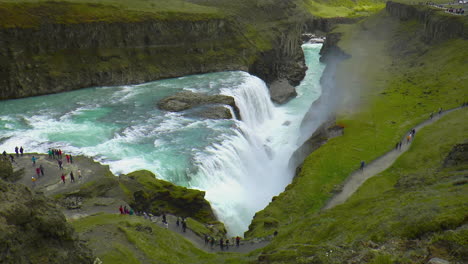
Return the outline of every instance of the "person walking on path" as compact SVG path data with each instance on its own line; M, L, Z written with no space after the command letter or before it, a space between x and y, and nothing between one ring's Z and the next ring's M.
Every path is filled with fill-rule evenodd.
M123 215L124 214L122 205L120 205L119 210L121 215Z
M204 234L204 240L206 246L209 242L209 236L206 234Z
M435 113L432 112L431 111L430 118L432 121L433 115Z
M5 159L7 159L7 154L5 150L4 150L2 154Z
M62 173L61 178L64 185L65 183L65 175L66 174Z
M23 155L24 150L22 146L20 148L20 153L22 157Z
M411 134L408 134L407 137L407 144L409 144L412 138Z
M165 223L167 222L166 216L164 212L162 215L162 222Z
M360 165L360 169L362 172L365 166L365 161L361 161Z
M44 166L43 168L42 163L39 167L40 171L42 176L44 176Z
M66 157L67 163L70 163L70 158L68 154L64 157Z
M82 174L80 169L77 170L78 175L78 179L81 180L82 178Z
M213 249L215 243L215 239L213 236L210 241L211 250L212 249Z
M19 157L19 150L17 146L16 145L15 150L16 156Z
M224 242L223 238L220 238L219 243L221 251L225 250L224 249Z
M225 244L226 250L229 250L229 239L226 239Z
M58 162L59 169L63 170L62 163L62 161L60 160L56 161Z
M37 158L34 156L32 156L31 161L32 159L33 166L35 166Z
M236 238L236 246L239 247L240 243L240 238L238 235Z
M52 158L52 153L53 153L51 149L49 147L48 154L49 158Z
M37 178L41 177L40 176L41 171L39 167L38 167L35 169L36 171Z
M185 221L183 221L182 224L182 230L185 234L187 226L187 225Z
M75 181L74 175L72 171L70 173L71 182L74 183Z
M179 227L180 223L180 221L179 217L177 217L176 222L176 226Z
M73 162L73 158L71 154L69 154L69 158L71 165Z
M36 185L36 181L37 179L33 176L31 180L32 180L32 186L34 189Z
M10 157L11 163L16 163L14 159L14 156L10 154Z

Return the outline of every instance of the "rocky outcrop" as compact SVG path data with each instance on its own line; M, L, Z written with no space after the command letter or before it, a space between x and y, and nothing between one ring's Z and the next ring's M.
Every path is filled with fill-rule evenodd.
M341 38L342 34L340 33L330 33L326 35L326 39L321 49L319 54L321 55L320 60L322 62L328 63L331 59L333 59L337 58L339 60L345 59L349 57L349 55L342 51L337 45Z
M63 214L52 201L41 195L35 194L29 189L22 185L17 185L0 180L0 263L16 263L20 264L25 263L70 263L72 264L93 263L93 257L90 250L78 241L73 229L67 222Z
M194 112L195 115L203 118L212 119L230 119L235 118L237 117L233 116L231 110L225 106L208 106Z
M464 143L462 144L458 144L453 147L453 148L447 156L444 161L444 167L458 166L464 164L468 164L468 143Z
M294 87L285 79L281 79L273 82L270 86L270 96L273 102L280 104L282 104L286 102L290 99L296 97L297 93Z
M187 217L191 217L204 223L212 223L217 222L216 218L208 201L204 200L205 192L178 186L166 181L156 179L154 174L148 171L138 171L125 175L121 175L118 181L134 194L129 204L137 211L142 211L156 215L160 215L163 213Z
M297 86L305 76L306 67L304 55L301 47L302 43L301 37L303 22L298 22L296 23L283 25L276 29L278 31L278 35L274 40L272 44L272 49L260 53L259 57L249 68L250 73L257 76L265 81L267 85L271 85L275 81L284 79L288 81L290 85Z
M289 161L289 168L296 168L296 172L300 171L301 164L307 156L324 144L330 139L336 137L344 135L344 127L336 124L333 119L329 119L329 120L321 125L312 135L309 139L308 139L294 152Z
M236 118L240 119L239 109L238 108L233 97L224 95L211 95L196 93L189 91L183 91L171 96L164 98L157 103L158 108L162 109L167 111L178 112L193 108L202 105L207 105L211 108L200 111L200 114L209 117L214 117L218 119L222 117L227 117L231 118L230 110L223 107L217 107L213 105L226 105L231 106L236 116ZM229 114L225 111L229 111Z
M356 22L360 20L361 18L336 17L330 18L325 18L315 17L308 20L307 20L304 26L304 32L313 33L317 35L318 36L323 36L330 32L336 25L341 24L351 24Z
M389 14L402 20L409 20L413 19L418 21L424 25L423 38L427 43L442 41L453 38L457 38L468 39L468 22L465 16L445 14L443 10L424 5L410 5L389 1L386 5L386 10Z

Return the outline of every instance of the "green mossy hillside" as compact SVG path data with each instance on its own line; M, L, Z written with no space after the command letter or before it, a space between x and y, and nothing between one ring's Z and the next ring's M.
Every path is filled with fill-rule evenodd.
M116 0L94 1L47 1L10 1L2 0L0 3L0 27L36 27L42 24L69 24L99 22L105 22L109 23L116 22L139 22L147 20L186 20L195 21L205 19L224 17L216 8L199 6L182 0L160 1L122 1Z
M271 263L420 263L435 256L456 263L465 263L468 259L468 224L467 220L468 202L468 189L466 172L468 168L468 162L460 163L454 166L444 166L446 159L456 144L468 143L467 131L468 107L451 113L418 132L410 149L405 153L387 170L366 181L347 202L334 208L318 213L309 210L299 219L282 228L279 234L263 252L260 258ZM459 155L466 155L466 150Z
M125 175L119 176L119 184L124 189L127 194L130 205L137 211L143 211L157 215L161 215L163 213L176 215L182 217L191 217L205 224L219 224L214 215L210 204L204 198L205 192L175 185L169 182L157 179L154 174L148 171L141 170Z
M208 253L195 247L192 243L185 239L180 235L152 223L142 217L134 216L128 216L100 214L76 220L73 224L76 229L81 235L82 238L89 240L89 244L94 250L94 254L98 257L105 263L119 264L140 263L150 264L151 263L165 263L169 264L192 263L208 264L213 263L237 263L244 262L247 258L236 256L234 257Z
M345 127L343 136L330 140L306 159L302 169L291 185L262 211L257 213L246 235L250 237L269 235L276 230L305 221L304 214L318 212L349 175L358 168L361 160L368 162L391 150L404 134L415 125L428 118L430 113L440 108L446 109L461 105L461 103L468 100L467 76L464 70L468 55L467 40L459 39L450 39L431 45L423 42L424 26L415 20L401 21L383 12L354 25L343 25L335 32L343 35L338 47L352 57L339 64L336 70L336 84L340 91L336 95L340 103L336 122ZM276 226L268 225L274 221Z

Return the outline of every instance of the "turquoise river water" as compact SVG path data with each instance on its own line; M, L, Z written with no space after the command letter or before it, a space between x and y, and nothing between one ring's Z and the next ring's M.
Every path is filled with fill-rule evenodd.
M140 169L150 170L160 178L182 186L204 190L219 219L225 223L231 235L241 235L248 227L254 214L265 207L275 195L279 194L291 180L294 174L294 168L288 168L288 160L298 147L299 129L302 119L311 105L321 94L319 80L324 68L319 59L320 44L303 44L308 69L306 77L297 88L298 96L286 104L278 106L271 103L267 88L261 79L239 71L213 73L163 80L131 86L98 87L57 94L0 102L0 151L14 152L15 146L23 146L27 152L47 152L48 148L59 148L75 155L87 155L109 166L115 174L127 173ZM232 120L209 120L197 117L192 111L173 113L158 110L156 104L159 99L183 90L206 93L232 95L241 112L242 121Z

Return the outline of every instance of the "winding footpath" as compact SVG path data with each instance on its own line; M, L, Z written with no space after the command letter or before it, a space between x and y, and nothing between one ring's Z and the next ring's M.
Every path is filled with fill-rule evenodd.
M396 160L400 156L409 149L413 140L408 143L406 142L406 138L410 132L407 132L401 140L402 144L401 149L394 149L379 157L366 165L364 169L355 171L349 176L345 182L341 192L332 197L323 208L322 210L327 210L345 202L366 180L380 173L390 167ZM445 115L462 107L455 108L444 111L439 114L438 113L434 114L433 118L422 122L414 127L416 131L415 137L417 137L418 133L422 128L435 122Z

